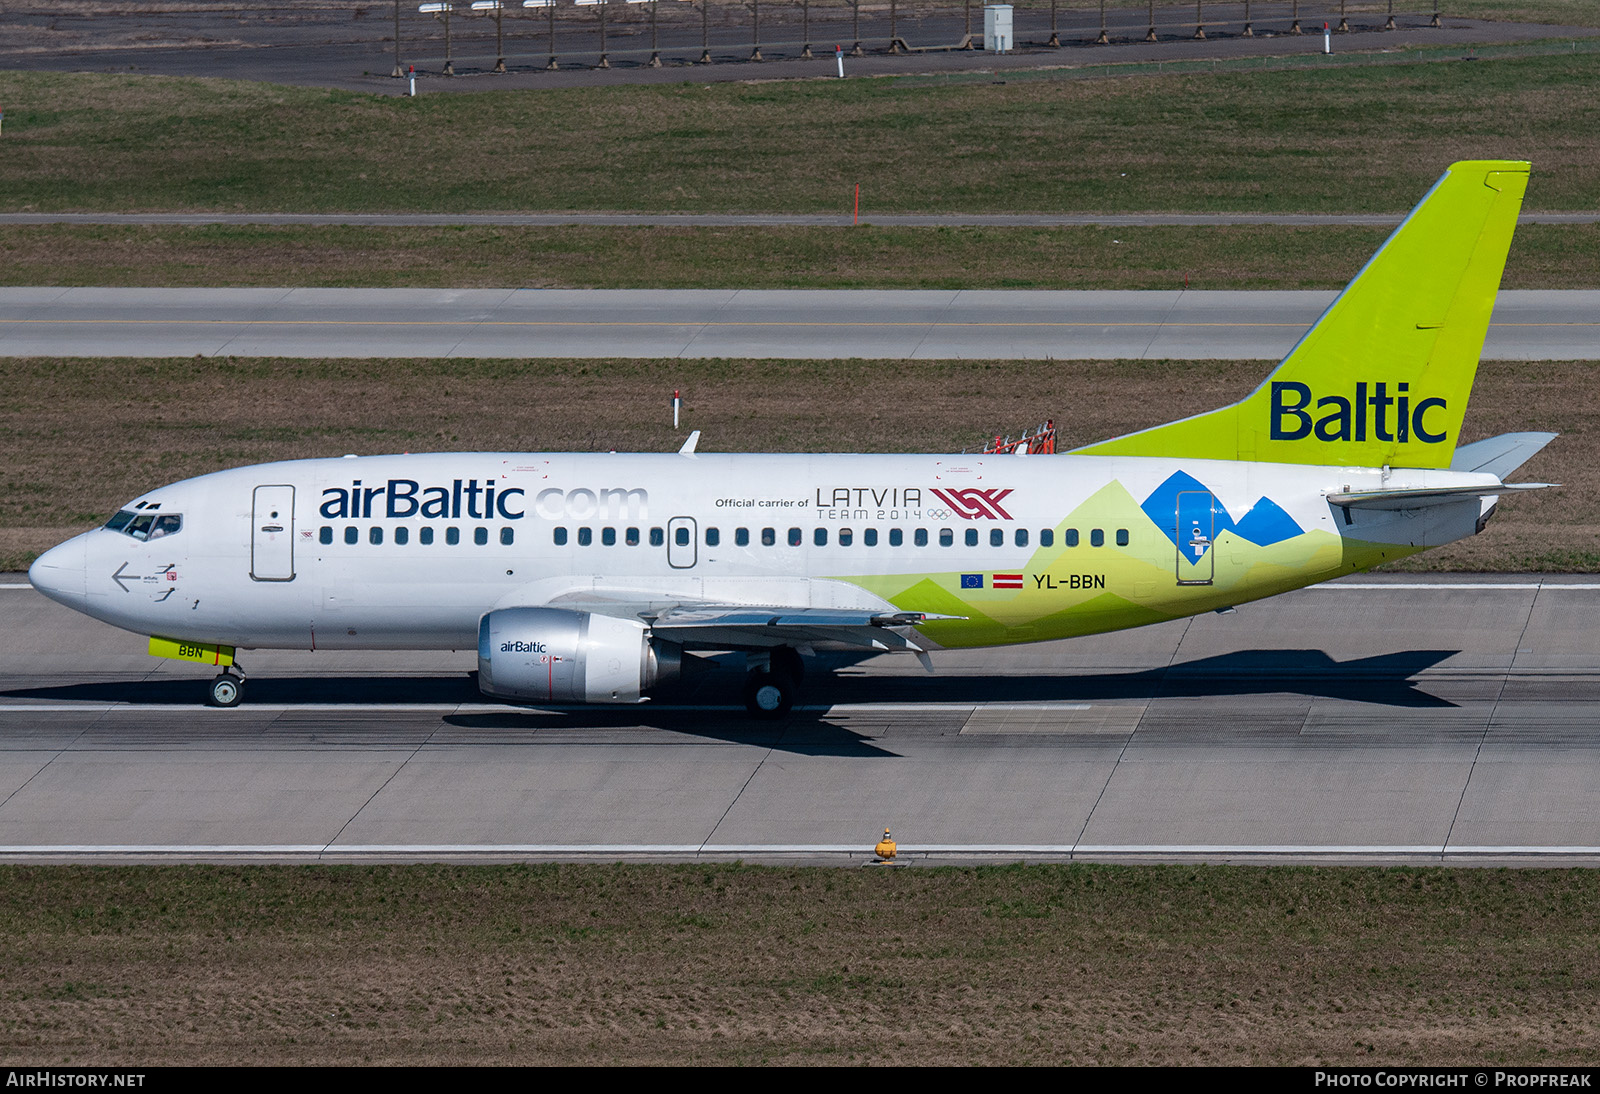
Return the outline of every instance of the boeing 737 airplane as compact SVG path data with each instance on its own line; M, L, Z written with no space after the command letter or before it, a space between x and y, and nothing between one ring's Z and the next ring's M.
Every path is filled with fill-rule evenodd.
M1359 571L1482 531L1501 495L1538 486L1503 481L1555 436L1525 432L1456 444L1529 172L1526 162L1455 163L1265 381L1238 404L1059 455L696 454L692 438L678 454L419 454L313 459L226 470L158 488L133 499L105 524L43 554L29 571L33 586L64 605L150 638L151 654L219 665L209 702L231 707L243 696L235 649L469 649L476 645L481 691L514 704L632 703L679 673L696 651L745 651L751 666L744 701L757 716L781 716L795 701L806 657L821 651L908 651L931 668L928 651L1080 637L1217 610Z

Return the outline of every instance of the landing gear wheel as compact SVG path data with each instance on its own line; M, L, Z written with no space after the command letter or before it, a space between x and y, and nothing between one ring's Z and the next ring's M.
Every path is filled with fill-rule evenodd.
M785 675L762 671L751 672L744 690L745 704L750 713L757 718L772 720L780 719L788 714L794 702L796 689L793 680Z
M211 683L208 702L212 706L230 708L238 705L242 699L242 679L226 672L214 678Z

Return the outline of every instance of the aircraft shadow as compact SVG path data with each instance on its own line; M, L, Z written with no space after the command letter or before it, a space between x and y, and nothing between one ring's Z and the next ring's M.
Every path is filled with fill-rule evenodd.
M1321 650L1247 650L1141 671L1029 676L958 674L876 676L854 673L809 672L800 707L778 724L752 719L741 710L715 709L737 703L743 675L724 665L664 691L651 703L623 706L537 707L528 710L448 713L441 720L450 727L489 735L535 731L627 731L645 728L817 756L886 757L898 754L873 742L871 735L839 725L827 708L841 704L877 704L893 720L893 704L968 704L1222 698L1280 694L1325 698L1409 709L1454 708L1456 704L1426 692L1413 677L1459 651L1422 649L1336 662ZM433 676L249 677L245 705L392 706L478 704L488 701L478 692L474 673ZM206 681L193 678L79 683L0 690L0 696L14 700L118 703L132 706L168 704L201 706Z

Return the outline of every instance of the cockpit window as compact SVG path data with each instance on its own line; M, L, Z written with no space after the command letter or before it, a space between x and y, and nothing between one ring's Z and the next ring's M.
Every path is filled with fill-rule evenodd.
M148 511L142 513L123 509L113 516L104 527L108 530L119 532L141 541L153 540L175 534L182 529L182 516L178 514L160 514Z

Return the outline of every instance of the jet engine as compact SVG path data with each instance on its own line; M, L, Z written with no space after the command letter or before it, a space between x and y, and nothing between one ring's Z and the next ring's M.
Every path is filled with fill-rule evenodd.
M479 634L479 687L486 695L507 700L570 703L636 703L644 690L677 676L683 659L680 645L653 639L640 621L584 612L538 607L518 607L494 610L481 618Z

